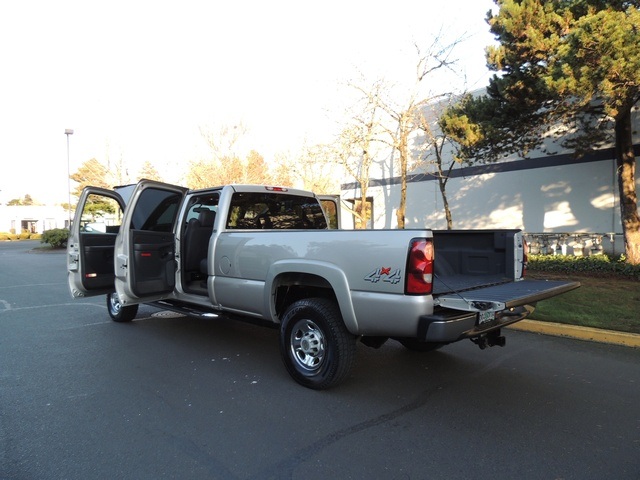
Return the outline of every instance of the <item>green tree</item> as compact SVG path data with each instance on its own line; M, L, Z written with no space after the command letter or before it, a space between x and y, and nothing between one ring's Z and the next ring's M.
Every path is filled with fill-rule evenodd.
M487 49L487 64L494 70L502 74L491 79L486 94L478 97L466 96L443 116L443 124L451 136L459 141L465 157L483 161L492 161L507 153L517 152L525 156L529 150L540 146L549 135L558 135L564 146L572 148L578 156L613 141L615 147L622 223L627 259L631 264L640 264L640 217L638 213L635 180L635 158L633 150L631 112L640 99L640 0L495 0L500 9L496 15L488 13L488 23L499 44Z

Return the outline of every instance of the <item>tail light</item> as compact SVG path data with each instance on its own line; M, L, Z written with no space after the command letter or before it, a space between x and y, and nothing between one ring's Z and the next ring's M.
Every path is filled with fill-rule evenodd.
M422 238L411 240L409 250L407 269L405 293L414 295L429 294L432 292L433 280L433 270L434 252L432 240Z

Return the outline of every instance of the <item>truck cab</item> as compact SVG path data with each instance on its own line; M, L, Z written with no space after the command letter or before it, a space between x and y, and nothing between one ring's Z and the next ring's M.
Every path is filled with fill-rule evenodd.
M319 206L318 199L306 192L280 187L237 185L191 191L183 187L143 179L137 184L108 190L96 187L87 187L80 197L68 243L68 265L70 291L74 298L114 293L112 299L120 302L120 308L162 299L184 297L210 307L215 294L208 284L208 279L213 270L212 254L217 231L276 229L328 229L331 224L338 225L338 197L325 197L321 200L336 214L330 219ZM104 228L90 228L99 219ZM222 258L220 268L224 272L226 259Z

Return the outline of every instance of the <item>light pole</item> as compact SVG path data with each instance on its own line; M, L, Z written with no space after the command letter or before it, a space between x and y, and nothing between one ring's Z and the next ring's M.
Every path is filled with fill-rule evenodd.
M69 137L74 133L73 129L65 129L65 133L67 140L67 156L68 178L68 201L69 223L68 228L71 229L71 224L72 220L71 215L71 205L70 182L70 167L69 144Z

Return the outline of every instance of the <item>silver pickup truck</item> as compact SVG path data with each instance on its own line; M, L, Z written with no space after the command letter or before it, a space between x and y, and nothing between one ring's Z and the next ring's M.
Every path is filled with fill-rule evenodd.
M526 246L520 230L437 231L426 229L398 230L338 230L327 212L339 212L339 208L309 192L287 188L237 185L191 191L181 187L142 179L137 185L111 190L87 186L81 195L68 242L68 278L71 295L75 298L106 294L108 313L117 323L134 320L139 304L149 304L159 308L207 318L226 317L257 321L279 327L281 357L291 377L308 388L325 389L346 378L355 360L356 340L377 348L390 338L413 350L428 351L468 337L482 348L506 343L499 329L529 316L538 301L579 287L577 282L525 280Z

